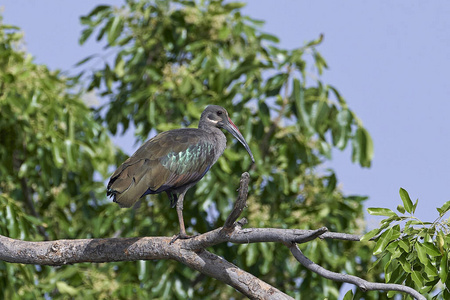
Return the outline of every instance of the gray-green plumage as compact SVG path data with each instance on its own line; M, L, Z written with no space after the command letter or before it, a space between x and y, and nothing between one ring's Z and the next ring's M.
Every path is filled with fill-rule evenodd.
M161 133L146 142L113 173L107 187L107 195L113 197L113 201L118 203L122 207L130 207L140 198L148 194L166 192L170 198L172 207L177 205L177 211L180 223L180 237L187 237L184 228L184 223L182 219L182 213L183 199L186 191L201 179L222 154L226 146L226 138L220 128L224 128L235 136L245 147L254 162L253 156L247 144L237 128L229 118L225 109L219 106L212 105L207 107L201 115L198 129L190 128L172 130Z

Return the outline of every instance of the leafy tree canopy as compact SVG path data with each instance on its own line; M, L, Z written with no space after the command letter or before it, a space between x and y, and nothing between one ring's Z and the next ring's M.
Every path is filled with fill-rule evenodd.
M93 117L91 110L83 101L79 93L74 92L75 87L70 79L64 77L58 72L50 72L46 66L34 64L32 56L23 51L22 35L17 27L2 24L0 19L0 208L0 234L15 238L31 240L72 238L103 235L105 231L104 217L109 206L104 194L104 186L102 181L94 180L94 175L107 176L109 166L114 163L115 150L106 131ZM36 268L32 266L13 265L0 262L0 289L5 299L34 299L43 297L45 293L49 294L58 287L63 287L59 291L64 294L64 287L69 285L61 280L69 280L70 284L81 283L78 267L71 267L60 272L50 268Z
M243 4L220 1L128 1L121 7L99 6L81 19L85 27L80 39L81 44L91 37L108 42L107 51L114 56L112 62L95 54L80 63L87 70L77 78L67 78L34 63L30 55L21 50L21 35L16 27L5 25L0 26L0 130L1 134L0 199L0 234L23 239L70 238L157 235L171 235L178 231L176 213L169 208L169 201L163 194L149 197L136 209L122 210L105 198L103 182L94 178L107 178L109 166L119 164L125 158L111 144L106 131L114 135L127 130L133 122L137 139L144 140L153 133L183 126L196 126L201 111L210 103L226 107L252 148L256 161L253 166L241 147L233 141L217 164L186 196L185 215L191 231L204 232L222 225L230 209L241 172L250 169L252 184L246 216L252 226L308 229L326 226L331 230L360 234L364 228L362 204L366 197L344 195L337 187L337 178L333 170L322 170L322 163L331 158L331 149L352 147L352 161L369 168L373 154L373 145L369 134L337 89L321 81L319 77L328 66L316 48L322 43L322 36L292 51L279 48L277 37L261 31L262 22L240 14ZM240 297L234 290L171 261L142 261L134 263L114 263L103 265L80 264L59 269L14 265L0 263L1 288L8 296L38 298L46 294L54 298L69 296L98 299L139 297L154 298L219 298ZM286 250L269 243L244 245L226 245L215 247L215 252L292 296L314 298L337 297L341 284L321 279L293 264ZM302 249L314 262L337 272L366 274L372 254L365 243L313 241ZM73 92L87 81L88 89L94 89L109 100L108 104L94 112L81 100L82 94ZM380 281L376 270L364 278ZM376 294L367 294L367 299L382 299Z
M233 119L249 142L256 160L251 172L253 183L247 215L251 226L295 228L314 228L325 225L332 230L358 232L361 228L363 197L354 196L346 197L336 188L337 179L333 171L319 172L321 164L331 157L331 147L343 148L352 146L354 161L365 167L370 166L373 148L370 136L337 90L319 79L327 64L316 48L322 41L322 37L290 51L278 47L278 38L259 30L262 23L240 13L241 3L225 3L221 1L128 1L122 8L99 6L81 20L85 27L80 40L81 44L91 37L108 42L107 50L115 56L111 61L100 60L101 67L82 75L90 76L90 89L95 89L111 100L96 117L105 122L112 134L117 134L121 127L126 132L131 121L135 126L136 137L143 140L154 133L184 126L196 126L201 111L207 104L217 104L227 107ZM185 217L196 231L203 232L220 226L230 209L240 173L250 167L250 159L244 155L241 148L233 142L233 147L226 151L225 155L186 198ZM287 289L295 289L297 268L287 273L284 266L289 265L286 253L277 253L273 244L222 247L216 251L230 260L238 252L238 262L269 282ZM168 201L163 194L142 202L143 217L150 211L152 220L139 234L173 234L176 229L176 214L168 208ZM309 251L318 260L341 271L345 269L346 259L341 254L346 251L357 256L358 249L343 243L334 245L332 250L317 243L311 243ZM321 283L306 275L301 287L326 295L338 293L339 283L325 292ZM202 287L193 289L202 296L225 295L215 282L205 281ZM179 277L188 291L193 273ZM93 55L81 63L99 65L99 58ZM174 278L168 277L166 282L173 282ZM145 280L149 287L155 284ZM270 270L276 264L276 271Z

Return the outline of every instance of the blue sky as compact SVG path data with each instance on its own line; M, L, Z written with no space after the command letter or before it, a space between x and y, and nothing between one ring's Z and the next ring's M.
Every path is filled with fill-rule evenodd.
M394 209L401 202L398 191L401 186L408 191L413 199L419 198L417 217L433 222L437 215L435 208L450 200L449 186L450 182L450 82L450 2L442 1L431 2L414 0L388 1L341 1L249 0L244 12L254 18L267 21L264 30L281 38L281 46L285 48L297 47L323 33L325 38L319 49L327 61L329 68L322 77L324 81L337 87L372 135L375 147L375 156L372 168L364 169L350 162L350 151L334 151L332 163L327 164L336 170L343 191L347 194L362 194L370 197L366 207L387 207ZM37 63L45 64L54 69L68 70L77 62L90 54L102 52L101 46L91 41L81 48L78 44L81 28L79 17L87 13L98 4L120 5L123 1L28 1L6 0L1 3L5 23L20 26L25 33L26 48L34 56Z

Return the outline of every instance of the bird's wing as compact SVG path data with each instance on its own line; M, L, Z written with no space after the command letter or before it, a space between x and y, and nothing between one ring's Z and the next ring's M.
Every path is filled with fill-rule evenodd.
M151 139L145 143L128 159L117 169L111 177L108 187L107 195L113 195L114 201L125 207L131 207L138 199L149 191L157 193L170 189L182 188L188 185L196 182L202 178L214 162L214 148L212 143L196 129L180 129L162 133Z

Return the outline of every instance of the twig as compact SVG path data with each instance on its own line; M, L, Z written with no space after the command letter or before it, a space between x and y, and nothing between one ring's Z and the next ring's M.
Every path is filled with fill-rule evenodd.
M234 229L235 223L235 222L242 212L245 207L246 207L246 203L248 192L248 187L250 176L248 172L244 172L241 177L238 197L230 214L226 220L224 225L223 227L223 231L228 232L232 231Z
M409 287L397 284L375 283L367 281L358 277L346 274L342 274L330 271L316 264L306 257L297 246L296 244L292 244L289 248L294 257L304 266L311 271L316 273L321 276L328 279L339 282L344 282L354 284L358 286L364 292L372 290L397 291L406 293L419 300L425 300L427 299L415 290Z
M302 230L288 229L266 228L246 228L248 229L235 228L234 231L226 235L223 234L223 229L219 228L197 236L188 240L183 240L182 248L196 251L195 250L208 248L221 243L228 242L239 244L266 242L279 242L287 244L296 243L303 243L308 242L322 235L327 231L327 227L323 227L316 230Z

